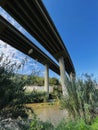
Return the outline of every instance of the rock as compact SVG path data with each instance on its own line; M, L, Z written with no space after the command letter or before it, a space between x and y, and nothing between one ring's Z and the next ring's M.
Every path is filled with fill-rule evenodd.
M25 120L25 122L23 119L19 119L18 117L18 119L14 119L8 118L9 119L4 119L0 121L0 130L24 130L25 128L25 130L29 128L30 121L29 120Z

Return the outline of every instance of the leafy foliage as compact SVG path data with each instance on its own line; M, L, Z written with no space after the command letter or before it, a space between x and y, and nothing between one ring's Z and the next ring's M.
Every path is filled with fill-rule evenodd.
M43 122L38 119L36 115L34 115L31 123L30 126L29 130L98 130L98 117L93 120L92 124L86 124L84 120L85 119L80 118L82 119L63 119L57 126L53 126L50 122Z
M54 86L53 88L53 92L49 95L51 95L51 99L58 99L59 100L62 96L62 90L61 86Z
M39 117L38 119L36 115L33 115L33 118L31 123L30 126L29 130L53 130L53 128L54 128L52 124L48 122L43 122L39 120Z
M98 117L96 117L93 122L91 126L91 129L94 130L98 130Z
M66 84L68 92L68 96L64 98L61 100L62 108L66 108L68 110L69 114L70 115L74 117L75 118L80 117L78 118L82 118L84 119L86 123L91 123L92 119L96 116L95 115L94 111L97 106L98 108L98 94L95 85L96 87L96 82L93 80L92 79L89 75L86 74L85 76L85 80L84 81L79 79L78 81L72 80L74 81L66 81Z
M78 119L76 120L68 120L66 121L64 120L61 122L60 123L56 128L55 130L98 130L98 127L95 128L97 129L93 128L96 126L93 124L97 124L98 122L96 121L91 124L93 125L86 124L84 120L82 119Z
M36 103L43 102L47 100L47 93L45 92L41 92L33 91L30 93L25 94L25 103Z
M0 114L4 117L19 117L17 116L27 117L26 111L26 107L22 104L24 104L25 97L24 92L24 87L26 83L24 79L24 77L19 77L19 76L15 74L15 70L16 71L22 66L22 62L21 64L12 63L9 59L9 57L6 57L5 59L4 55L1 55L0 60L1 61L0 64Z
M58 79L53 77L54 78L49 78L49 82L50 86L56 86L60 85L60 84Z
M28 75L30 76L26 76L24 77L28 80L27 85L41 86L44 86L44 77L35 76L33 75ZM49 82L50 86L60 85L59 84L59 83L58 79L54 78L49 78Z

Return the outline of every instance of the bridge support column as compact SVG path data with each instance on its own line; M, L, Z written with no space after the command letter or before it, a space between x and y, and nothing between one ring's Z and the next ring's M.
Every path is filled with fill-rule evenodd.
M67 78L65 71L64 58L62 57L59 58L60 72L60 77L62 88L63 96L64 96L68 95L66 85L65 85Z
M47 94L47 99L49 96L49 68L47 64L45 66L45 80L44 89Z

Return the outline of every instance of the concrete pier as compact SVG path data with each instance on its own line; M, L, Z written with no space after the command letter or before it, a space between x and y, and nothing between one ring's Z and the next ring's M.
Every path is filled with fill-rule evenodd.
M65 71L64 58L62 57L59 58L60 72L60 77L62 88L63 96L67 96L68 95L67 90L65 83L67 79L67 77Z
M45 68L45 81L44 90L47 94L47 97L49 97L49 67L46 63Z

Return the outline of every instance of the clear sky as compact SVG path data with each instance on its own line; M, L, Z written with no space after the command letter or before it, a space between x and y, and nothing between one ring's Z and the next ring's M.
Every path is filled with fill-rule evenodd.
M91 74L92 72L97 78L98 76L98 62L97 58L98 48L98 0L43 0L44 3L58 31L67 48L73 62L77 75L79 75L83 73L87 73ZM36 45L40 46L35 40L31 38L31 36L26 33L25 34L26 36L36 43ZM50 71L50 76L57 76L52 72ZM4 13L1 8L1 14L6 13ZM47 54L49 53L47 52L46 52ZM29 68L28 66L27 69Z
M43 0L46 7L56 26L67 48L69 52L76 70L77 74L86 73L92 73L96 76L98 76L98 0Z

